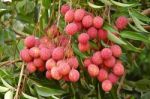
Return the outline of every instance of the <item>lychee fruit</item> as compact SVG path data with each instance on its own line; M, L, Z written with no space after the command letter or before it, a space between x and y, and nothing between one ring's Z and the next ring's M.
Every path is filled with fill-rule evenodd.
M93 23L94 27L97 28L101 28L103 24L104 21L102 17L98 16L96 16L95 18L94 16Z
M92 26L93 22L93 17L89 15L87 15L83 17L82 22L82 23L85 28L90 28L88 27Z
M78 26L74 23L72 23L68 24L65 28L65 32L70 35L74 35L78 30Z
M40 49L37 47L32 47L29 51L30 56L33 56L31 57L36 58L40 56Z
M73 22L77 25L78 29L77 31L80 31L82 28L83 27L81 22L77 22L75 21Z
M124 73L124 66L120 63L116 63L113 68L113 73L118 76L122 76Z
M108 77L108 72L104 69L100 69L99 73L97 77L97 79L101 82L107 79Z
M105 60L104 61L104 65L110 68L114 66L116 61L115 57L111 56L111 57Z
M106 40L107 39L107 35L108 35L107 31L103 29L99 29L98 32L98 38L101 40Z
M29 49L24 49L20 51L20 56L23 61L27 62L31 62L32 60L32 58L29 53Z
M40 56L42 60L48 60L51 56L50 50L47 48L41 48L40 52Z
M49 29L48 27L47 33L48 37L54 37L58 35L59 34L59 30L56 24L53 24Z
M95 65L99 65L102 64L103 60L102 60L100 51L98 51L94 53L92 57L92 61Z
M47 79L51 79L52 78L51 75L51 71L46 71L46 77Z
M110 73L108 76L108 80L109 80L113 83L111 84L116 84L119 78L118 79L118 75L117 77L114 73Z
M93 39L97 37L97 29L93 27L90 27L87 31L88 36L89 34L90 39Z
M32 73L36 71L36 66L32 63L34 62L31 62L27 64L27 67L26 67L30 74L31 73Z
M63 59L64 55L64 48L62 47L58 47L54 49L52 54L52 58L57 61Z
M78 42L84 44L88 43L89 37L90 36L86 33L81 33L78 37Z
M52 59L48 59L46 62L46 66L45 66L47 70L51 70L51 68L56 66L56 62L51 58Z
M124 16L119 16L121 17L118 17L115 23L116 27L120 30L125 29L127 27L128 23L128 19Z
M75 69L72 69L69 73L69 80L72 82L77 82L78 81L80 76L79 72Z
M86 58L83 63L86 68L88 68L89 65L92 64L91 59L90 58Z
M63 35L59 37L59 42L60 46L66 47L69 42L69 38L66 36Z
M85 52L89 50L90 48L90 44L88 43L84 44L80 43L79 42L78 47L81 52Z
M40 38L40 43L42 44L46 44L50 41L48 37L46 36L44 36Z
M35 45L37 48L40 44L40 40L38 39L36 39L35 44Z
M91 64L88 66L88 72L91 77L95 77L98 76L99 72L99 69L97 65Z
M28 48L34 47L36 42L36 40L34 36L29 36L27 37L26 37L24 41L24 45Z
M110 48L112 52L113 56L118 58L119 57L122 55L122 51L119 45L112 45Z
M68 22L72 22L74 18L74 11L75 10L71 9L67 11L65 15L65 21Z
M102 59L107 59L111 57L112 55L112 51L108 48L103 48L101 51L101 55Z
M81 21L83 18L85 14L85 10L83 9L77 9L74 14L74 20L77 21Z
M38 66L38 71L43 72L45 71L45 66L40 66L39 68Z
M68 74L69 74L69 73L71 69L68 63L64 62L62 62L62 64L61 62L59 66L58 66L61 74L64 76Z
M62 76L59 71L59 69L56 65L55 67L52 67L51 72L51 74L52 78L56 80L60 80L62 77Z
M63 79L66 81L70 81L69 77L69 73L68 75L63 76Z
M44 61L40 58L35 58L33 62L36 67L44 66Z
M72 57L67 60L67 61L71 68L77 69L79 65L77 57Z
M61 6L61 11L60 11L62 15L65 15L66 13L70 8L71 7L67 4L65 4Z
M105 92L109 92L112 88L112 85L111 81L107 80L104 80L102 83L102 88Z

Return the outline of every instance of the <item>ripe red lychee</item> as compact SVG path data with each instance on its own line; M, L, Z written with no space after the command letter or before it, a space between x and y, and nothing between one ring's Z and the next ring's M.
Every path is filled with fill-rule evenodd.
M26 37L24 41L24 45L28 48L34 47L36 42L36 40L34 36L29 36L27 37Z
M69 73L71 69L68 63L64 62L60 63L59 67L58 65L60 73L64 76L68 74L69 74Z
M63 15L67 14L66 13L70 8L71 7L67 4L65 4L61 6L61 14Z
M74 20L77 21L81 21L83 18L85 14L85 10L83 9L77 9L74 14Z
M100 82L101 82L107 79L108 77L108 72L104 69L100 69L99 73L97 77L97 78L99 81Z
M104 21L102 17L98 16L96 16L95 18L94 16L93 23L94 27L97 28L101 28L103 24Z
M77 69L79 65L77 57L72 57L67 60L67 61L71 68Z
M88 66L88 72L91 77L95 77L98 76L99 72L99 69L97 65L91 64Z
M79 44L80 43L84 44L88 43L89 37L90 36L86 33L81 33L78 37Z
M72 22L74 18L74 11L75 10L71 9L67 11L65 15L65 21L68 22Z
M40 43L42 44L46 44L50 41L48 37L46 36L44 36L40 38Z
M36 67L44 66L44 61L40 58L35 58L33 62Z
M109 92L112 88L112 84L111 81L107 80L106 80L102 82L102 88L105 92Z
M46 62L46 68L47 70L51 70L51 68L56 66L56 62L51 58L52 59L48 59Z
M46 77L47 79L51 79L51 71L46 71Z
M51 75L53 79L58 80L59 80L63 77L62 76L59 71L59 69L56 65L56 67L52 67L51 71Z
M106 40L107 39L107 35L108 35L107 31L103 29L99 29L98 32L98 38L101 40Z
M88 36L89 34L90 39L93 39L97 37L97 29L93 27L90 27L87 31Z
M80 43L79 42L78 47L81 52L85 52L89 50L90 48L90 44L89 43L83 44Z
M39 68L38 66L38 71L43 72L45 71L45 66L40 66Z
M73 22L77 25L78 29L77 31L80 31L82 28L83 27L81 22L77 22L75 21Z
M48 37L54 37L58 35L59 34L59 30L56 24L53 24L49 29L48 27L47 33Z
M113 73L118 76L122 76L124 73L124 66L120 63L116 63L113 68Z
M52 58L57 61L63 59L64 55L64 48L62 47L58 47L54 49L52 54Z
M112 45L110 48L112 52L113 56L118 58L119 57L122 55L122 51L119 45Z
M95 65L99 65L102 64L103 60L102 60L100 51L98 51L94 53L92 57L92 61Z
M59 37L59 42L60 46L66 47L69 42L69 38L66 36L63 35Z
M92 64L91 59L90 58L86 58L84 61L84 65L87 69L89 65Z
M65 28L65 32L70 35L74 35L78 30L78 26L74 23L72 23L68 24Z
M66 62L66 60L60 60L58 61L57 62L57 66L58 66L62 63Z
M72 82L77 82L78 81L80 76L79 72L75 69L72 69L69 73L69 80Z
M90 28L88 27L92 26L93 22L93 17L89 15L87 15L83 17L82 22L82 23L85 28Z
M27 64L27 67L26 67L30 74L31 73L32 73L36 71L36 66L32 63L34 62L31 62Z
M42 60L48 60L51 56L51 54L48 48L41 48L40 52L40 56Z
M70 81L69 77L69 73L68 75L63 76L63 79L66 81Z
M119 78L117 77L119 76L114 75L116 74L110 73L108 76L108 80L109 80L113 83L111 84L116 84Z
M33 56L31 57L36 58L40 56L40 49L37 47L32 47L29 51L30 56Z
M101 51L101 55L102 59L107 59L111 57L112 55L112 51L108 48L103 48Z
M32 58L29 54L29 49L24 49L20 51L20 56L23 61L27 62L31 62L32 60Z
M128 23L128 19L124 16L119 16L121 17L118 17L115 23L116 27L120 30L125 29L127 27Z
M37 48L40 44L40 40L38 39L36 39L35 44L35 45Z
M110 68L114 66L116 61L115 57L111 56L111 57L105 60L104 61L104 65Z

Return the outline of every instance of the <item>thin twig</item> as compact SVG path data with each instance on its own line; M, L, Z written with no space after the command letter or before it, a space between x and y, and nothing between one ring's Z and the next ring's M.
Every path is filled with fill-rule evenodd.
M14 64L16 62L20 62L22 60L18 59L14 60L10 61L11 60L3 62L0 63L0 67L5 66L3 65L7 65Z
M60 16L61 16L60 11L61 7L60 9L61 5L61 0L59 0L59 2L58 13L57 24L57 28L59 26Z

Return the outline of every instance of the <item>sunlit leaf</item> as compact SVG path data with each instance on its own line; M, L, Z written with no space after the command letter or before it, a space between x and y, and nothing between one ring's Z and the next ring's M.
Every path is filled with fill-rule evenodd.
M88 5L93 8L98 9L103 8L103 6L96 5L92 3L88 2Z
M112 0L110 0L112 3L118 6L125 7L131 7L135 5L136 4L128 4L122 3Z
M5 92L9 90L9 88L1 86L0 87L0 92Z
M24 93L22 93L23 96L28 99L38 99L38 98L28 95Z
M9 91L5 93L4 98L5 99L13 99L13 91L9 90Z

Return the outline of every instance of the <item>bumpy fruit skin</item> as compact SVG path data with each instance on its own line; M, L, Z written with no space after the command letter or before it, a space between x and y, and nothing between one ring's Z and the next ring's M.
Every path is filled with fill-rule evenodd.
M100 69L99 73L97 77L97 78L99 81L100 82L101 82L107 79L108 77L108 72L104 69Z
M125 16L121 16L119 17L118 17L115 23L116 27L120 30L125 29L128 24L128 20Z
M74 20L77 21L81 21L85 15L85 10L83 9L77 9L74 14Z
M52 54L52 58L57 61L63 59L64 55L64 48L62 47L58 47L54 49Z
M107 59L111 57L112 55L112 51L108 48L103 48L101 52L101 55L102 59Z
M93 17L89 15L87 15L83 17L82 23L85 28L90 28L88 27L92 26L93 22Z
M88 43L89 37L90 36L86 33L81 33L78 37L79 44L80 43L84 44Z
M47 70L51 70L51 68L56 66L56 63L54 59L53 61L52 57L50 60L49 58L46 62L46 68Z
M37 48L40 44L40 40L38 39L36 39L35 44L35 45Z
M38 58L40 55L40 49L37 47L32 47L29 51L30 56L32 56L34 58Z
M80 43L79 42L78 47L81 52L85 52L89 50L90 48L90 44L89 43L85 44Z
M116 60L115 57L111 56L111 57L105 60L104 61L104 65L110 68L112 68L115 64Z
M88 72L91 77L95 77L98 76L99 72L99 69L97 65L91 64L88 66Z
M68 24L65 28L65 32L70 35L74 35L78 30L78 26L74 23L72 23Z
M79 72L75 69L72 69L69 73L69 80L72 82L77 82L78 81L80 76Z
M101 40L106 40L107 39L107 35L108 35L107 31L103 29L99 29L98 32L98 38Z
M32 63L34 62L31 62L27 64L27 67L26 67L30 74L31 73L32 73L36 71L36 66Z
M77 69L79 65L77 57L72 57L67 60L67 61L71 68Z
M20 56L23 61L27 62L31 62L32 60L32 58L29 54L29 49L24 49L20 51Z
M94 53L92 57L92 61L95 65L99 65L102 64L103 60L102 60L100 51L98 51Z
M86 58L84 61L84 65L87 69L89 65L92 64L91 59L90 58Z
M56 67L52 67L51 71L51 75L53 79L58 80L59 80L63 77L62 76L59 71L59 69L56 65Z
M24 41L24 45L28 48L34 47L36 42L36 40L34 36L29 36L27 37L26 37Z
M67 4L65 4L61 6L61 14L63 15L67 14L66 13L70 8L71 7Z
M43 36L42 38L41 36L40 43L42 44L46 44L51 41L49 39L47 36Z
M90 39L93 39L97 37L97 29L94 27L90 27L87 31L88 36L89 34Z
M114 67L113 68L113 73L118 76L122 76L124 73L124 66L120 63L116 63Z
M95 28L101 28L103 24L104 21L103 18L99 17L101 16L96 16L93 20L93 24Z
M122 51L119 45L112 45L110 48L112 52L113 56L118 58L119 57L122 55Z
M41 66L44 66L44 61L40 58L35 58L33 62L37 68Z
M110 73L108 76L108 80L109 80L113 83L111 84L116 84L118 80L118 76L114 75L116 74Z
M40 56L42 60L48 60L51 56L51 54L48 48L41 48L40 52Z
M107 80L104 80L102 83L102 88L105 92L109 92L112 88L112 85L111 81Z
M48 37L54 37L58 35L59 34L59 30L56 24L54 24L48 29L47 33Z
M80 31L83 27L81 22L77 22L75 21L73 22L77 25L78 29L77 31Z
M59 70L62 75L64 76L68 74L69 74L69 73L71 69L68 63L64 62L62 62L59 66Z
M68 22L72 22L74 19L74 11L75 10L71 9L67 11L65 15L65 21Z
M60 46L66 47L69 42L69 38L66 36L63 35L59 37L59 42Z
M47 79L51 79L52 78L51 75L51 71L46 71L46 77Z

